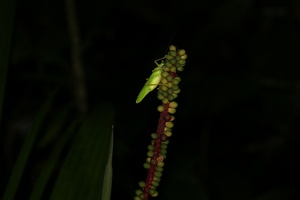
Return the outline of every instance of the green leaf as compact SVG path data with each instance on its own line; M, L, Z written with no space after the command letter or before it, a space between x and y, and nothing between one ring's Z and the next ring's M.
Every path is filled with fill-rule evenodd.
M18 186L22 176L32 148L34 144L34 142L40 130L40 128L51 106L54 97L56 93L57 92L53 92L43 105L36 117L31 130L26 137L18 157L17 159L13 170L8 184L6 188L3 200L13 200L18 188Z
M106 167L104 175L102 191L102 200L110 200L111 193L112 179L112 164L113 146L113 128L112 126L112 131L110 143L109 152Z
M61 135L60 139L57 141L49 157L44 165L42 172L38 178L36 182L30 197L29 199L32 200L37 200L41 199L41 198L49 180L55 168L56 167L62 152L68 143L70 139L74 133L79 124L80 121L77 119L75 119L64 132L59 132ZM51 135L53 131L57 130L57 126L59 126L64 123L63 119L60 124L59 122L56 126L50 126L49 131ZM57 113L57 118L61 119L61 114L66 111L64 109L62 112Z
M102 195L101 192L103 185L104 174L108 157L111 135L111 129L113 122L113 108L109 105L103 105L93 110L93 111L85 120L77 135L75 137L73 141L63 164L55 185L50 199L55 200L59 199L86 200L93 200L100 199Z

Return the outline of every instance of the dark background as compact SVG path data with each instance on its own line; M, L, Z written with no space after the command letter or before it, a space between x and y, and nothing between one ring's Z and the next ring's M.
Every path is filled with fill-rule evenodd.
M115 106L115 118L114 169L112 199L132 199L140 181L145 179L146 171L142 165L146 158L147 146L150 142L150 133L155 132L159 115L155 108L160 104L156 97L156 92L152 92L139 104L135 104L136 97L155 65L153 61L164 56L170 43L185 49L188 55L185 70L179 75L181 79L177 113L161 183L158 189L159 195L156 199L251 200L277 200L298 199L299 173L298 155L299 151L299 139L300 95L299 91L300 63L300 4L297 0L268 1L260 0L194 1L190 0L169 2L154 0L148 1L112 1L76 0L76 8L81 40L83 67L85 75L88 104L90 109L100 102L109 102ZM55 89L59 88L60 99L56 106L61 107L74 103L70 55L70 40L68 31L64 1L56 0L47 1L19 0L16 4L16 11L10 63L7 78L2 130L8 134L2 141L5 151L1 152L7 167L12 166L20 145L42 101ZM44 154L51 150L51 145L37 154L31 163L38 165ZM28 174L27 180L32 182L32 177Z

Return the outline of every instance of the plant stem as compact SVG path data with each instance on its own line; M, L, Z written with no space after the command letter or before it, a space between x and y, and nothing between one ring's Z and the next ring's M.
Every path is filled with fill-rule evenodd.
M158 136L155 141L154 144L154 154L151 159L156 161L158 158L160 154L161 145L162 141L161 137L163 134L165 127L165 123L166 123L165 119L165 115L169 114L168 113L169 103L168 104L164 104L164 110L165 111L161 112L158 125L157 130L156 132ZM146 186L144 190L144 200L148 200L149 198L149 190L151 189L152 183L156 169L157 164L152 164L149 170L148 171L146 182Z
M80 113L84 113L86 112L88 108L87 104L87 100L84 71L82 63L81 54L79 30L77 21L76 16L75 6L73 0L65 0L66 8L67 19L68 29L69 27L70 41L71 57L72 65L74 80L74 93L77 107Z

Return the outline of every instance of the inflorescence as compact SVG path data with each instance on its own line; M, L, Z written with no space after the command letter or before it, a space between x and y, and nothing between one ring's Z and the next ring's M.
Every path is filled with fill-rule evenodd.
M157 109L161 114L160 115L159 121L156 133L152 133L151 136L152 140L150 145L148 145L148 149L146 161L143 166L148 170L146 181L140 181L139 185L141 189L136 190L134 200L148 200L150 196L154 197L158 196L157 188L160 182L163 170L164 165L165 165L164 161L166 158L167 151L167 147L169 143L169 139L172 135L172 129L174 125L173 121L175 120L174 114L176 113L176 109L178 104L175 100L180 92L179 84L181 80L177 73L183 71L186 61L187 55L184 49L177 50L175 46L171 45L168 53L165 57L163 62L164 64L162 74L162 78L159 84L158 93L157 98L162 101L162 105L159 105Z

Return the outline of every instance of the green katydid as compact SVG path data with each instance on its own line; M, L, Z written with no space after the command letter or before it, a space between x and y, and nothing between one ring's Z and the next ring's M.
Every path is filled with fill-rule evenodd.
M145 84L139 94L136 100L136 104L137 103L141 102L148 93L155 89L160 82L162 78L161 74L163 70L164 64L164 62L158 63L157 61L165 59L165 57L158 59L154 61L157 66L153 71L152 69L152 73L151 75L147 80Z

